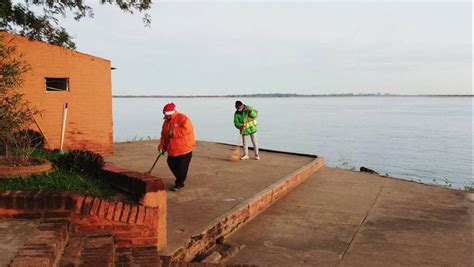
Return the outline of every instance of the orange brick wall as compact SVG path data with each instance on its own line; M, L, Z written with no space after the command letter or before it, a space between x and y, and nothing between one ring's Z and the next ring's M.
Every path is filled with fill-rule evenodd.
M43 112L35 117L49 142L55 148L60 148L61 129L64 104L68 102L68 112L64 143L64 149L85 149L100 153L106 156L111 155L113 151L112 93L111 88L111 61L36 41L31 41L22 37L5 33L1 33L6 36L5 41L12 41L32 69L25 76L25 82L22 89L26 99ZM45 85L45 77L69 78L69 92L46 92Z

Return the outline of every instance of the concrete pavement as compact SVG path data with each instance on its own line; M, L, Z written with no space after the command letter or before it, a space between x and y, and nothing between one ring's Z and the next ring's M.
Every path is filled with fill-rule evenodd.
M193 242L199 242L203 236L211 239L224 231L240 229L226 238L225 244L243 248L233 257L224 260L227 264L255 264L267 266L295 266L340 265L344 266L427 265L473 266L473 218L474 194L369 174L325 167L321 168L324 161L308 155L298 155L265 151L261 152L262 161L253 160L232 162L228 160L235 147L208 142L198 142L185 188L181 191L168 193L168 247L160 252L161 255L171 255L184 249L187 254L179 259L187 261L198 250ZM116 144L114 157L107 160L129 169L144 172L151 166L156 155L156 141ZM0 221L0 243L3 247L0 257L0 266L7 264L29 236L37 231L38 221ZM174 180L163 157L152 175L163 178L169 187L173 186Z
M245 247L226 263L235 264L255 264L269 266L304 266L327 265L357 266L406 265L430 265L473 266L473 209L472 195L463 191L447 189L368 174L326 167L319 170L286 196L228 238L227 243Z

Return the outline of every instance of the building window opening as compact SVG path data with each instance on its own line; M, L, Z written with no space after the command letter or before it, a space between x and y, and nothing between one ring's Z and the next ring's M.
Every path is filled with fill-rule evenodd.
M45 83L46 91L69 91L69 79L67 78L45 78Z

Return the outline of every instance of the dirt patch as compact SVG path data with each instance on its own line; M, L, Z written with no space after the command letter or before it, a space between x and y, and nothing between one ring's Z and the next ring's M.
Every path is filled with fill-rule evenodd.
M49 171L53 169L53 165L48 161L36 159L32 159L29 161L29 165L25 166L10 166L6 159L4 157L0 157L0 178L11 178L24 177L33 174L39 173L43 173Z

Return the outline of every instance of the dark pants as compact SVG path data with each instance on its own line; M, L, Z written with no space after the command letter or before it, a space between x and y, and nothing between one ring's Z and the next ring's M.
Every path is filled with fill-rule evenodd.
M175 181L176 186L180 187L183 186L187 176L189 166L192 156L192 152L186 154L174 157L168 156L167 161L169 167L172 172L176 178L176 183Z

